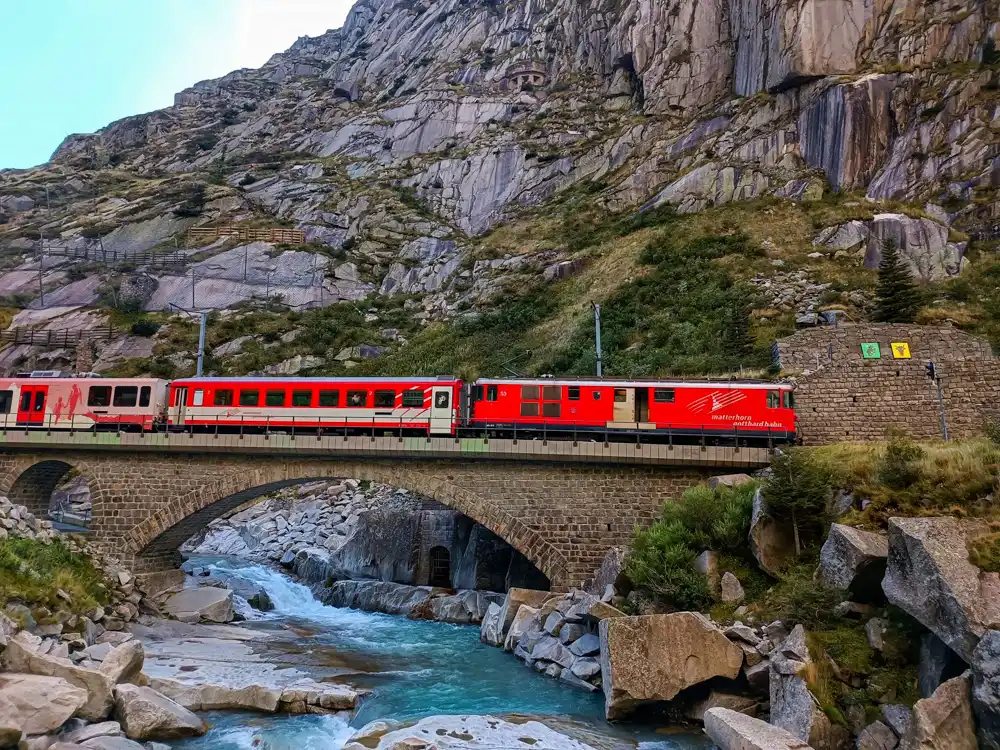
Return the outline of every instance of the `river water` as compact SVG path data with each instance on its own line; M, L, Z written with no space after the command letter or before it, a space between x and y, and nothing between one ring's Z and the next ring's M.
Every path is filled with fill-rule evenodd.
M612 727L603 720L603 693L588 694L533 671L508 654L479 642L479 628L421 621L327 606L314 599L309 589L277 571L245 561L194 558L191 564L207 566L219 577L235 576L264 587L274 604L274 610L248 623L251 627L279 631L280 635L267 646L283 653L282 662L314 677L372 690L350 722L335 716L300 716L288 717L216 712L204 716L213 728L204 737L173 744L182 750L340 750L354 730L376 719L405 720L444 714L520 714L544 717L556 728L568 728L574 735L609 749L678 750L709 748L711 743L701 736L657 733L650 727Z

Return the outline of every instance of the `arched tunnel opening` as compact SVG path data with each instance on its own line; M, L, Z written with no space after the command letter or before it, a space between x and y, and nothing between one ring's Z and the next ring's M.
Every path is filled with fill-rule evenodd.
M92 517L92 501L91 490L87 477L70 464L59 460L45 460L34 464L19 475L8 492L8 497L13 503L25 506L37 518L51 520L57 529L76 532L85 531L89 528Z
M412 585L504 593L511 587L550 590L550 580L530 559L498 535L474 519L435 500L400 488L351 479L343 480L308 480L256 489L219 500L159 535L142 553L159 559L179 551L186 556L218 555L239 557L273 565L305 549L324 561L327 575L338 580L377 580Z

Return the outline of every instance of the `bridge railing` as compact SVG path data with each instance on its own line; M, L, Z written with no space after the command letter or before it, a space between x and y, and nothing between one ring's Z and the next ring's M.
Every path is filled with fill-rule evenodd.
M234 417L231 412L221 411L215 414L199 414L198 420L185 420L185 424L168 424L160 418L150 419L149 414L129 415L109 415L96 421L92 416L43 414L37 418L16 413L3 414L2 431L86 433L100 434L115 433L213 435L287 435L292 438L357 437L395 437L400 441L408 437L468 439L478 439L487 444L491 438L508 439L515 445L520 441L570 441L575 445L581 442L686 445L772 448L795 441L795 432L777 428L763 428L719 430L717 425L657 425L656 429L614 428L589 422L573 422L497 425L473 420L471 424L457 427L453 432L434 431L429 424L400 418L372 417L370 425L358 417L258 418Z

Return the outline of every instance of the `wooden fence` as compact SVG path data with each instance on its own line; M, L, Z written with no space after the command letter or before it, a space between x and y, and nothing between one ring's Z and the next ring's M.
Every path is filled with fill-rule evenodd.
M89 329L57 329L45 330L17 327L0 331L0 341L20 345L28 345L73 348L83 340L94 341L112 340L119 334L118 330L110 326L103 326Z
M303 244L305 240L304 232L298 229L276 228L255 229L243 227L231 227L201 227L193 228L188 231L188 238L193 241L200 242L212 242L221 237L231 237L243 241L261 241L275 243Z

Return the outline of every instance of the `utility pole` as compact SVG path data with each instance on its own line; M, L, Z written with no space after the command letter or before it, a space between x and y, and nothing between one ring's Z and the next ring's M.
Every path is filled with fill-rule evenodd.
M942 435L944 441L949 441L949 434L946 415L946 411L943 396L943 391L939 375L935 363L932 361L927 364L927 374L931 379L936 388L939 413L939 418Z
M600 305L596 303L593 304L595 315L595 334L596 356L596 371L597 377L603 377L601 342L601 328Z
M195 270L193 266L191 269L192 286L191 284L191 302L192 308L196 307L195 297L196 291L196 285Z
M200 322L199 343L197 359L196 377L201 377L203 373L203 368L207 320L208 315L207 311L202 311L200 315Z

